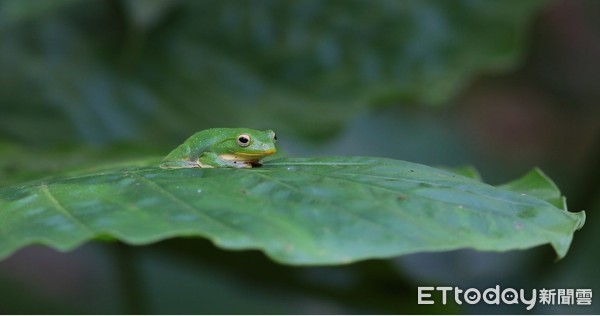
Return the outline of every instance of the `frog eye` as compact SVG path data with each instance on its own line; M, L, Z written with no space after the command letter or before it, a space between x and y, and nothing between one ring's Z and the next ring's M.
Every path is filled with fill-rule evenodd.
M250 142L250 136L246 134L242 134L238 136L237 140L237 144L242 147L246 147L249 146Z
M273 141L277 141L277 137L275 133L273 135Z

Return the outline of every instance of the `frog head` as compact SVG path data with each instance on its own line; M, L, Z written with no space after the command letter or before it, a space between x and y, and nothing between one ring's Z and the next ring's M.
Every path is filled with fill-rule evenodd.
M246 128L231 128L223 131L224 135L223 140L213 146L212 151L218 153L221 159L233 161L250 162L257 162L266 156L272 155L276 153L276 149L275 145L276 139L276 134L271 130L260 131Z

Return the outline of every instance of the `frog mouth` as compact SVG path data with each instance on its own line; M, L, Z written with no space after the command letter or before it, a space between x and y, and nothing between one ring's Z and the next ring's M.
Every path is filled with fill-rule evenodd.
M275 149L271 149L266 151L257 153L237 153L233 154L236 156L243 157L250 157L265 156L272 155L276 153L276 151Z
M275 154L277 150L273 149L271 149L266 151L257 153L239 153L225 154L219 155L222 159L230 161L256 162L262 158L263 157Z

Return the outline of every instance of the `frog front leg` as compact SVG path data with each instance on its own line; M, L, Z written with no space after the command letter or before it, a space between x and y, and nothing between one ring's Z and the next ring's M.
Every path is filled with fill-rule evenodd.
M171 169L190 168L198 168L203 167L196 161L185 160L181 160L179 161L165 161L160 164L160 168L165 169Z
M220 155L212 152L206 152L201 154L198 160L201 168L227 167L240 168L251 168L252 164L249 162L223 159Z

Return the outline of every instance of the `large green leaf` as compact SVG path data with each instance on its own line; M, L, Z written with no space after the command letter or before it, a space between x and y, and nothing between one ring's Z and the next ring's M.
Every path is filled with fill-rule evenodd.
M0 189L0 256L4 257L23 246L39 242L65 251L96 237L111 237L133 244L144 244L177 236L203 236L224 249L259 249L278 262L293 264L340 264L368 258L382 258L423 251L441 251L462 248L498 251L527 248L550 243L561 258L565 255L571 242L574 231L583 225L585 213L571 213L531 194L523 193L528 182L531 190L543 190L552 184L548 181L520 181L518 192L487 185L477 180L418 164L382 158L333 157L281 159L268 162L261 168L245 169L191 169L163 170L155 167L156 161L141 162L134 167L112 167Z

